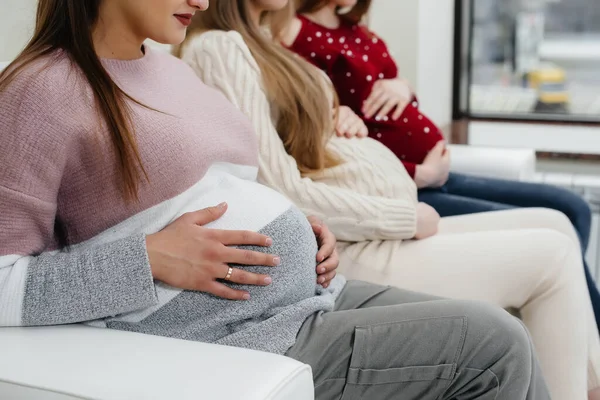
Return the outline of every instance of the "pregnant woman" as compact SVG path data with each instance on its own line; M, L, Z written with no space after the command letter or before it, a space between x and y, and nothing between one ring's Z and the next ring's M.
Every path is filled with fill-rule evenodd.
M228 345L285 354L313 366L318 398L385 399L460 398L549 399L527 332L519 322L498 308L471 302L445 300L332 276L337 265L333 236L315 220L314 228L288 199L257 183L257 141L250 122L215 90L205 87L185 63L142 45L147 38L170 44L181 43L194 13L207 7L207 0L39 0L35 35L21 55L0 75L0 321L0 326L30 326L87 322L95 326Z
M567 190L549 185L467 176L449 172L451 153L446 148L441 131L420 109L418 101L406 80L401 77L398 66L383 40L359 22L369 10L372 0L296 0L298 15L290 24L284 42L292 50L327 73L333 84L342 104L349 107L364 120L370 136L384 144L396 154L419 187L419 200L433 206L442 217L528 207L543 207L558 210L567 216L574 227L583 253L587 250L590 235L591 213L588 205L581 197ZM600 322L600 293L587 265L584 264L587 284L597 322Z

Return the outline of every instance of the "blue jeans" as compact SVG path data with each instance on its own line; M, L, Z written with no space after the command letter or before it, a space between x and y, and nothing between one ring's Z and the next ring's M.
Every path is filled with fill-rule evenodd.
M436 209L440 215L444 217L525 207L540 207L552 209L562 212L568 217L578 234L582 248L582 253L585 254L589 241L591 222L591 212L587 203L578 195L570 191L551 185L475 177L451 173L448 182L440 188L419 190L419 201L426 203ZM584 259L585 276L597 323L600 319L600 294Z

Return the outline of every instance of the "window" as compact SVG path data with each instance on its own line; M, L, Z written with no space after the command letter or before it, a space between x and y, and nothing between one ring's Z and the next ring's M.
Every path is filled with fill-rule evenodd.
M457 0L457 67L462 70L454 76L463 82L457 86L455 112L464 116L489 118L576 121L600 121L600 0Z

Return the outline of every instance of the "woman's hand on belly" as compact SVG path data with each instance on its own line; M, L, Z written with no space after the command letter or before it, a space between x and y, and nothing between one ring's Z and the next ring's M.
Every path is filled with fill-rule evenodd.
M337 241L335 236L324 223L314 216L309 216L308 219L315 234L319 246L319 250L317 254L317 282L325 288L327 288L336 275L336 270L339 265L339 256L336 247Z
M336 118L337 117L335 130L338 137L354 138L355 137L363 138L368 136L368 129L363 120L359 116L355 114L353 110L346 106L338 106Z
M186 214L181 217L161 231L146 237L148 255L153 277L173 287L210 293L216 296L232 300L247 300L251 297L247 291L233 289L218 281L226 278L229 282L247 285L268 286L272 281L268 275L254 273L230 267L226 264L275 267L279 265L280 259L276 256L248 250L232 248L227 246L253 246L270 247L273 241L267 236L248 231L234 231L207 229L202 226L222 218L227 209L226 203L221 205Z
M374 83L372 90L369 96L365 101L362 109L363 113L367 119L374 117L377 121L382 120L387 117L390 112L394 111L391 118L395 121L399 119L407 105L409 104L413 95L412 91L407 81L397 78L392 79L381 79Z

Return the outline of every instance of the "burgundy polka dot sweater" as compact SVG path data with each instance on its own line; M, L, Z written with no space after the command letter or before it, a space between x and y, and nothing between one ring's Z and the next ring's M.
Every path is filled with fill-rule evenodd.
M416 97L397 121L393 121L390 116L378 121L374 118L366 119L362 112L362 105L371 92L374 83L380 79L392 79L398 77L398 68L388 51L386 44L377 36L363 26L342 21L338 28L332 29L319 25L298 14L302 27L290 49L326 72L332 81L342 104L348 106L363 118L369 129L370 136L380 141L394 152L402 161L410 175L414 177L416 165L421 164L427 154L443 137L438 127L419 111Z

